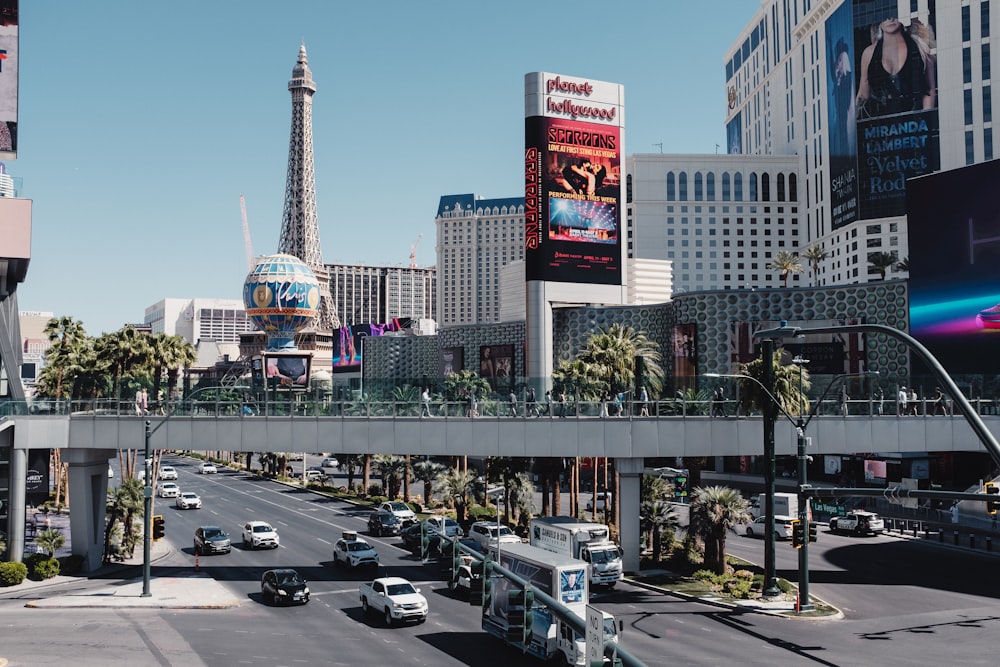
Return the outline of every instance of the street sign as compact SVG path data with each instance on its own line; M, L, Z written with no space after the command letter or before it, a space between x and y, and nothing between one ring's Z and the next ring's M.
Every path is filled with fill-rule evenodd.
M603 615L601 611L595 607L588 604L586 608L586 636L585 634L587 662L588 667L602 667L604 646Z

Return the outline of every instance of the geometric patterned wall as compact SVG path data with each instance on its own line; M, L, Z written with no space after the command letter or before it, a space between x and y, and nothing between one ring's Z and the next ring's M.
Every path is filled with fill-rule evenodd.
M665 373L671 375L670 333L676 323L696 323L698 372L731 372L731 323L743 321L772 321L787 320L801 326L810 320L826 321L850 318L863 323L881 324L908 332L908 291L905 279L841 286L692 292L675 295L671 302L653 305L602 307L573 307L553 309L554 365L574 358L591 333L616 323L629 325L660 345ZM465 351L465 368L477 368L480 345L514 344L516 375L522 373L525 322L519 321L498 324L457 326L439 330L437 336L373 337L365 340L364 378L418 378L425 374L435 378L439 373L439 348L462 346ZM898 382L907 383L909 352L903 342L878 334L865 334L865 368L879 371L878 384L889 390Z

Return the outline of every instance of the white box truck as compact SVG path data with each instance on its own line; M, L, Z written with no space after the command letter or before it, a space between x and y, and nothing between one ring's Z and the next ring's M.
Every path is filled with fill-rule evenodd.
M774 495L774 516L798 518L798 498L797 494L791 493L776 492ZM758 512L761 517L765 512L766 494L762 493L758 495Z
M536 598L532 606L530 632L525 642L524 608L520 604L521 588L502 576L493 579L487 603L482 610L482 626L485 631L542 660L560 659L569 665L587 665L586 639L557 616ZM531 583L533 589L544 593L560 603L585 622L589 591L586 574L587 564L574 558L521 543L500 545L498 564ZM610 616L605 631L608 641L618 642L614 620ZM497 544L490 547L491 558L497 559Z
M623 579L622 553L620 547L610 540L609 531L606 525L582 521L566 516L532 518L530 523L529 540L531 545L555 553L571 556L587 563L587 572L590 586L602 585L612 587Z

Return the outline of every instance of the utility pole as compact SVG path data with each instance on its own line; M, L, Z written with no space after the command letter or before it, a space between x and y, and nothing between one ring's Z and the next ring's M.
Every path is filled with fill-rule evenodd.
M776 469L775 450L775 425L778 407L774 399L766 396L767 400L763 401L763 447L765 462L765 514L766 518L765 541L765 567L763 593L764 597L778 597L781 593L776 581L776 547L774 501ZM767 392L773 396L775 381L773 362L774 352L774 340L768 338L761 341L762 366L763 374L762 380Z

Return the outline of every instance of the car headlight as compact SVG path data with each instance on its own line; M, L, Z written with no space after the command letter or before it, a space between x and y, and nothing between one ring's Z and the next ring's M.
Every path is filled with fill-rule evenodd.
M309 588L307 587L306 586L303 590L304 595L308 595L310 592Z
M276 592L277 592L277 595L282 596L287 596L287 592L283 589L278 588Z

